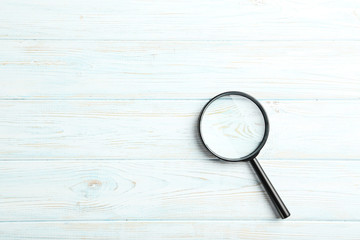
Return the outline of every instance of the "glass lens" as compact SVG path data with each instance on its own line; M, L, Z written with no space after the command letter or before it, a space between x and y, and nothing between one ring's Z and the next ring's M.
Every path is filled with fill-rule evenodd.
M254 102L247 98L239 95L227 95L217 99L208 105L208 106L203 113L200 124L200 129L202 138L206 146L215 154L222 158L229 160L239 160L254 152L261 143L265 134L265 119L260 109Z

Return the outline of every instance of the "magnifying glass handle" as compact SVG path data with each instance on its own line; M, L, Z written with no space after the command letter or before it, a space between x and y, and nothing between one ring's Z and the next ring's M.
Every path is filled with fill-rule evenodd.
M283 202L273 186L262 168L260 164L256 158L252 159L254 160L250 160L250 162L254 170L262 183L264 187L271 199L282 219L284 219L290 216L290 213Z

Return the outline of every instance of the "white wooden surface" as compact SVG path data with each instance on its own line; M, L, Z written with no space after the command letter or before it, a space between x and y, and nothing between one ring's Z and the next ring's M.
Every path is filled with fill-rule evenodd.
M237 89L253 94L260 99L360 99L360 86L359 82L360 42L356 41L92 41L48 40L4 40L0 46L0 63L3 79L12 79L0 87L1 99L81 99L85 100L104 99L208 99L222 91Z
M360 132L360 2L356 0L338 1L327 0L303 1L248 1L242 0L208 1L161 0L151 1L105 1L83 0L47 1L1 0L0 8L0 239L360 239L360 149L358 145ZM214 95L225 90L245 91L260 99L268 113L271 125L269 140L258 158L293 215L285 221L277 218L266 195L247 163L224 163L216 160L201 146L196 130L196 120L203 104Z

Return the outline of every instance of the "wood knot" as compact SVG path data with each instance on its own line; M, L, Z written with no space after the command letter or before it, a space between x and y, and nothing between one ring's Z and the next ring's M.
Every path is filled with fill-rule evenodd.
M89 180L87 181L88 187L93 188L101 188L102 184L102 182L98 180Z
M100 180L96 179L89 179L91 180L86 180L70 187L70 189L74 192L79 194L84 197L88 199L92 199L96 198L101 195L102 191L104 191L104 187L102 182Z

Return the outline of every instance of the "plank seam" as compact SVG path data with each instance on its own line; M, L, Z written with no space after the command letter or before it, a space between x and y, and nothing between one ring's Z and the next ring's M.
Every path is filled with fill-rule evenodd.
M88 220L27 220L5 221L0 221L0 224L9 223L63 223L61 222L68 223L82 223L105 222L120 222L118 223L125 222L265 222L285 222L304 223L308 222L311 223L315 222L319 223L324 222L324 223L328 222L339 223L360 223L360 220L330 220L332 219L326 220L283 220L279 219L269 220L247 219L123 219L125 220L117 219L90 219Z
M32 98L34 97L26 98L1 98L0 96L0 101L208 101L211 96L208 98L177 98L172 99L164 98L70 98L72 97L66 98ZM266 98L257 98L257 100L262 101L292 101L296 102L315 101L359 101L360 97L355 98L306 98L302 99L300 98L296 99Z
M360 40L356 38L354 39L291 39L287 40L279 39L245 39L247 40L240 39L229 40L227 39L210 40L202 39L197 40L175 39L150 39L146 40L132 39L93 39L89 38L83 39L84 38L74 39L66 38L62 39L56 38L5 38L1 39L0 37L0 41L72 41L77 42L81 41L86 42L109 42L113 41L120 42L359 42Z

